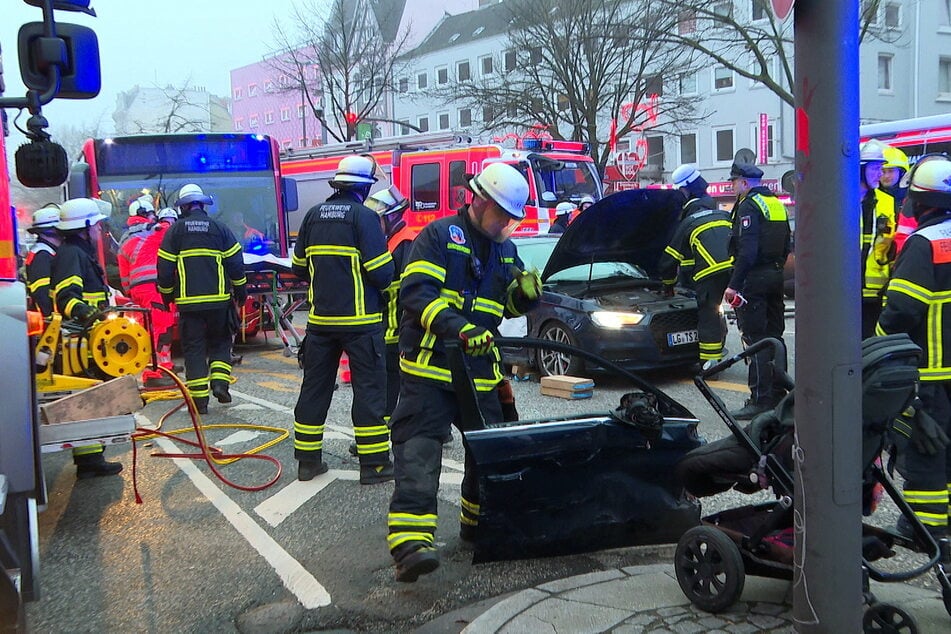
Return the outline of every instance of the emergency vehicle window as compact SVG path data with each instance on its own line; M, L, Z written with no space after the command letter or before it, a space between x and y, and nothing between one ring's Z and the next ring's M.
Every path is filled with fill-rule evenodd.
M466 203L467 183L465 177L465 161L451 161L449 164L449 205L451 209L457 210L463 207Z
M440 205L440 167L438 163L427 163L412 166L411 174L411 203L413 211L429 211L438 209Z

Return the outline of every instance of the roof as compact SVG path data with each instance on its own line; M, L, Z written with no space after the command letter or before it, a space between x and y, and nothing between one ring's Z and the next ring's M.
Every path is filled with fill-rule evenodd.
M391 43L396 40L402 20L406 4L406 0L371 0L370 3L371 8L376 18L381 36L385 42Z
M481 39L500 35L508 32L510 28L511 10L504 2L489 5L476 10L454 15L446 14L442 20L423 41L417 48L407 53L405 57L414 57L461 45Z

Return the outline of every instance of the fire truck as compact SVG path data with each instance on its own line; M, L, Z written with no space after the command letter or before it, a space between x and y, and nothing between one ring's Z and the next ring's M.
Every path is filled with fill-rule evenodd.
M530 186L525 218L514 235L546 233L554 219L554 208L561 201L579 202L586 195L599 201L604 194L597 167L590 156L588 144L528 136L487 144L477 143L465 135L432 133L333 145L306 151L285 152L281 159L281 172L297 181L300 211L289 213L288 226L293 237L296 233L307 210L326 199L332 192L329 183L341 158L351 154L369 154L374 158L387 179L409 199L410 205L404 218L409 226L417 230L439 217L454 214L471 199L465 175L479 173L486 165L496 162L510 163L525 176Z

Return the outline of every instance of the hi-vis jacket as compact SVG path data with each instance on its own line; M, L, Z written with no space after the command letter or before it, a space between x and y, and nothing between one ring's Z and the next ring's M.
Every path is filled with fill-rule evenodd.
M108 303L108 290L104 278L104 273L96 259L93 246L85 240L77 236L67 236L58 249L52 263L51 274L51 282L56 309L66 318L71 319L82 318L89 309L85 307L101 308Z
M45 240L40 236L31 248L25 260L25 271L29 296L35 308L47 318L53 311L53 300L51 290L51 276L52 264L56 251L56 247Z
M316 205L308 211L300 227L292 258L292 268L299 277L309 280L308 298L311 306L308 318L308 331L331 330L363 331L381 328L383 303L382 291L392 282L394 267L377 214L360 203L352 193L339 191L329 197L326 202Z
M451 389L451 377L443 339L458 340L460 330L469 323L483 327L495 334L503 316L514 317L522 315L539 303L523 301L513 287L516 273L524 267L511 240L498 244L484 237L469 225L467 207L463 207L456 216L441 218L427 225L414 241L409 260L401 280L400 303L404 312L399 333L400 367L404 375L437 383L446 389ZM499 351L494 348L489 355L469 357L469 370L478 391L491 391L502 379Z
M164 295L172 295L180 312L226 308L231 303L231 288L245 286L246 280L241 247L230 229L222 223L210 218L204 211L193 210L168 229L158 250L157 271L158 291Z
M862 212L860 221L861 233L862 277L862 298L879 298L889 280L894 262L897 245L893 245L897 223L895 201L891 195L880 190L873 190L862 199Z
M765 289L757 288L746 288L750 272L770 272L781 271L790 250L790 228L785 207L768 188L762 186L753 188L738 202L733 211L733 225L730 251L734 256L734 269L728 286L739 291L759 292ZM768 285L771 281L771 275L766 275L764 280ZM753 281L755 286L761 276L757 275Z
M904 332L926 352L920 367L920 381L951 381L951 211L942 211L937 215L925 215L918 229L907 239L899 256L885 294L885 304L876 327L876 335Z
M402 310L399 304L398 298L401 285L401 277L408 261L413 239L414 239L418 231L405 226L387 240L388 249L392 255L394 266L394 272L393 281L385 288L384 332L384 338L387 345L398 343L399 322L402 315Z
M715 274L731 270L733 263L733 256L729 254L729 247L732 224L729 213L711 207L713 201L693 198L684 205L684 214L669 244L661 256L659 263L659 272L664 284L676 284L679 268L693 283Z

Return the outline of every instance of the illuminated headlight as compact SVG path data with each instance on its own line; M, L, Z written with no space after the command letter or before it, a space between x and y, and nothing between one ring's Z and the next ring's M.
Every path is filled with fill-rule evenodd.
M629 312L596 311L591 313L592 322L599 327L610 329L618 329L626 326L637 325L644 319L644 315L640 313Z

